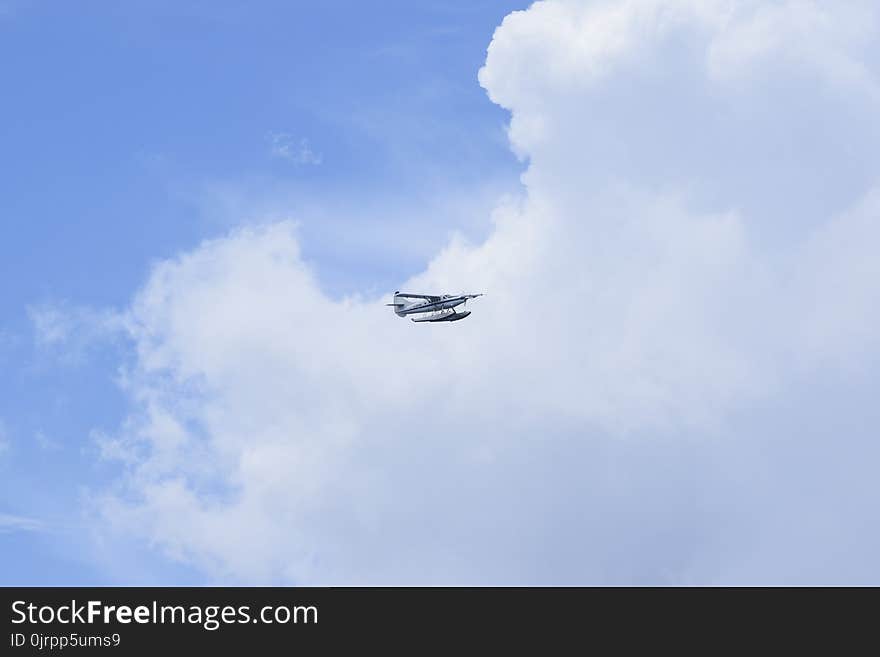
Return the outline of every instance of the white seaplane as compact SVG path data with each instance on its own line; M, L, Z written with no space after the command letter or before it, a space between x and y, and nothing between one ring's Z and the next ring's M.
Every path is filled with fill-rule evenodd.
M410 294L397 291L394 295L394 302L386 305L394 307L394 312L401 317L412 315L411 320L415 322L447 322L458 321L470 315L472 311L455 309L470 300L484 294L437 295Z

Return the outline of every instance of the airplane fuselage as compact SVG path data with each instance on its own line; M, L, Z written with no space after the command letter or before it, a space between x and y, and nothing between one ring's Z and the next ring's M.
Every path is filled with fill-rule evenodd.
M468 297L460 296L454 297L444 298L437 301L426 301L401 308L397 312L398 315L404 315L436 311L454 308L464 303Z

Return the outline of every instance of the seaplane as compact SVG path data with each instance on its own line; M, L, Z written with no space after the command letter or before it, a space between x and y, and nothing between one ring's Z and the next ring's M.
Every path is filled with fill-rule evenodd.
M386 305L394 307L394 313L401 317L413 316L409 318L414 322L452 322L461 320L469 316L472 312L462 308L456 311L459 306L463 306L469 300L483 295L484 294L435 295L413 294L396 291L394 295L394 302Z

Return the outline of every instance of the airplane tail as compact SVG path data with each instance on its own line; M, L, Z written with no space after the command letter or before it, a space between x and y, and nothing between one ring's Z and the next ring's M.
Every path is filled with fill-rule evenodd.
M405 300L399 296L399 291L395 293L394 298L394 302L386 305L394 307L394 312L399 316L403 316L402 310L405 308L406 304Z

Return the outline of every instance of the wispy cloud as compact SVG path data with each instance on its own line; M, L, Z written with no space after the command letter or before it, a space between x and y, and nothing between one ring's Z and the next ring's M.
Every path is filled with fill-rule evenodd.
M42 430L37 430L34 434L34 440L42 451L56 451L61 449L61 442L50 437Z
M7 437L7 433L6 429L5 424L1 418L0 421L0 457L9 450L10 445Z
M44 525L40 521L30 518L10 514L0 513L0 534L5 533L28 531L38 531L43 529Z
M104 344L122 328L123 318L113 311L99 310L81 306L75 306L62 302L50 302L27 307L27 312L32 324L35 345L42 352L50 354L63 364L78 364L83 360L88 350L97 343Z
M322 162L322 155L313 151L309 143L308 139L304 138L297 139L288 133L271 133L267 136L270 143L270 152L273 157L280 158L298 165L320 165Z

